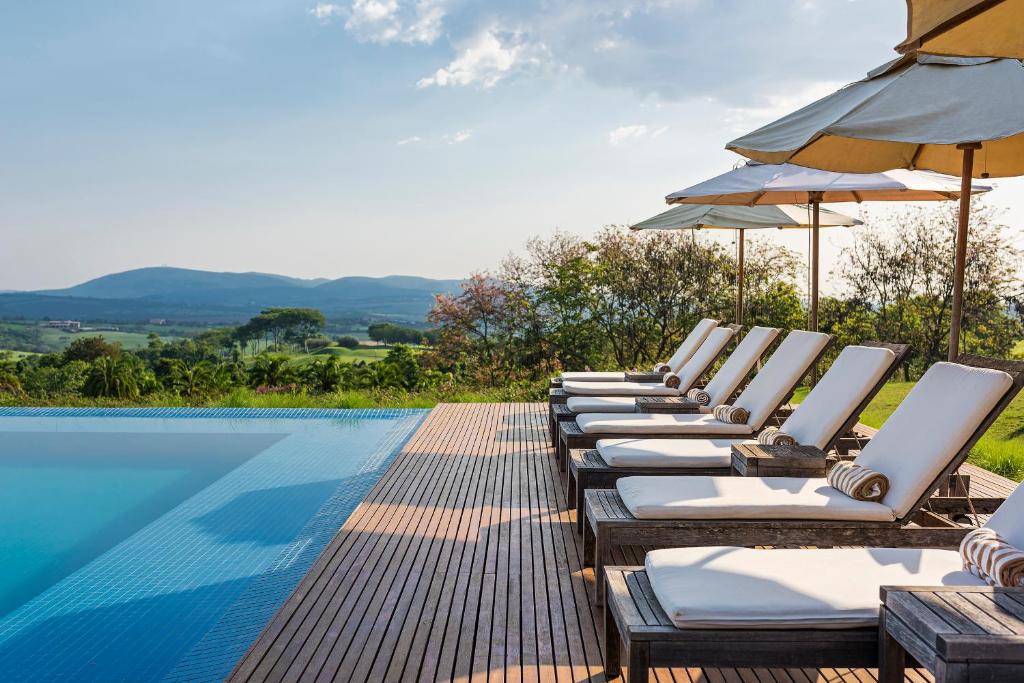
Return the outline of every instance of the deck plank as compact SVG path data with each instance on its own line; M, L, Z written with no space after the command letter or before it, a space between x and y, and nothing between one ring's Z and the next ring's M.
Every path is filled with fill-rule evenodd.
M582 542L575 530L575 512L567 510L565 486L548 442L546 406L537 404L447 404L436 407L233 671L232 681L531 681L559 683L605 680L601 658L601 615L591 604L593 573L582 566ZM652 679L664 683L808 683L812 681L876 681L874 670L691 669L656 670ZM975 495L1006 495L1014 483L966 464ZM641 564L644 548L617 548L615 562ZM908 671L907 681L928 681L920 672Z

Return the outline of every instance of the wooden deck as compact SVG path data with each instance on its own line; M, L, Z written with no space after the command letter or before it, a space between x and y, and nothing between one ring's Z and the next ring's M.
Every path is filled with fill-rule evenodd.
M599 644L601 619L587 596L592 573L581 569L581 543L566 507L564 486L547 443L546 406L539 404L439 405L415 435L232 673L234 681L605 681ZM794 683L812 681L874 681L873 670L658 670L652 680L664 682ZM981 496L1008 491L1012 483L972 468ZM643 549L623 549L616 563L642 564ZM924 682L928 678L910 670L907 680Z

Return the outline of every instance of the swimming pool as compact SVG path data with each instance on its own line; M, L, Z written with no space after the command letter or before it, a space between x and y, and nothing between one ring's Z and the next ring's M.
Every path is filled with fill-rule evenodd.
M0 641L0 680L190 681L223 679L422 421L428 410L84 409L0 409Z

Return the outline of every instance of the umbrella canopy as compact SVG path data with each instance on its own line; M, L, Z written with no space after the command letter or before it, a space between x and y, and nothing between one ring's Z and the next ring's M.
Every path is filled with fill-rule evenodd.
M960 179L932 172L898 169L880 173L863 174L823 171L790 164L767 164L751 161L732 170L708 180L668 195L665 200L670 204L728 204L757 205L806 203L811 193L820 193L821 202L900 201L935 201L957 199L960 193ZM974 186L975 193L992 189L985 186Z
M872 173L897 168L924 169L961 176L962 172L962 151L957 145L980 142L977 165L971 171L979 177L1024 175L1024 65L1015 59L961 58L918 54L896 60L832 94L728 144L727 148L764 163L793 163L811 168L858 173Z
M811 207L807 205L763 205L753 206L731 205L705 205L683 204L629 227L634 230L733 229L737 231L737 290L735 320L738 325L743 323L745 230L773 228L810 228L816 216L819 227L862 225L860 220L830 210Z
M806 205L783 205L739 206L686 204L678 206L631 226L631 230L717 229L810 228L812 208ZM861 225L860 220L826 209L820 209L820 227Z
M959 56L984 56L1024 58L1024 33L1020 30L1024 22L1024 0L907 0L907 38L895 49L902 53L916 50L930 53Z
M875 172L895 168L921 168L961 175L961 198L956 241L949 354L951 361L958 355L972 177L1024 175L1024 64L1015 59L965 58L915 54L891 62L859 81L728 144L728 148L765 163L791 163L820 169L851 172Z

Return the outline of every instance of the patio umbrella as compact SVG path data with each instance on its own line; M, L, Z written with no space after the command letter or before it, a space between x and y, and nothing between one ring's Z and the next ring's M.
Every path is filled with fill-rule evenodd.
M1024 59L1024 31L1020 30L1024 22L1024 0L907 0L907 38L895 49L902 53L916 51L955 56L986 56Z
M869 173L896 168L925 169L961 175L961 197L955 253L954 280L949 356L954 359L958 353L972 177L1024 175L1024 65L1017 59L970 58L915 54L896 59L861 80L728 144L727 148L764 163L794 163L802 166L844 172Z
M744 271L744 246L746 230L773 228L781 229L811 227L807 217L813 212L807 205L769 205L757 206L699 205L687 204L676 207L631 226L631 230L731 229L737 232L737 292L735 322L741 325L743 321ZM824 208L819 214L820 227L860 225L862 221Z
M818 330L819 228L820 203L827 202L898 201L934 201L956 199L962 190L956 178L935 173L903 170L866 174L829 172L788 164L767 164L749 162L721 175L667 196L666 201L671 204L758 205L805 202L811 205L811 255L810 330Z

